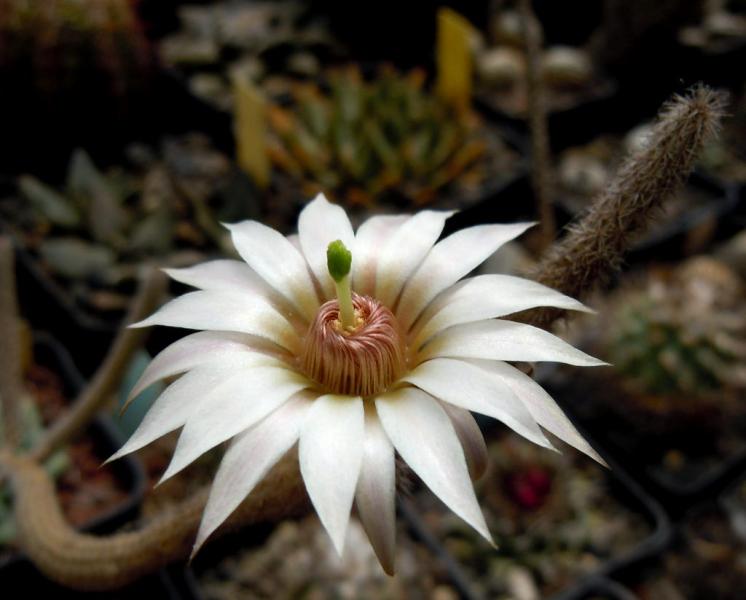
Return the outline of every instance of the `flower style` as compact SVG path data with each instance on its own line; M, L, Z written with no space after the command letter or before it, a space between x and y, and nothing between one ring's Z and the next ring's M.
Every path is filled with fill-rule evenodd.
M297 444L301 474L311 500L337 551L341 553L353 501L379 560L388 574L394 571L396 452L449 508L491 541L470 480L481 475L487 462L484 439L470 411L496 418L530 441L551 449L542 427L596 460L602 461L540 385L506 361L557 361L580 366L605 365L542 329L498 318L538 306L585 311L582 303L532 281L496 273L462 279L504 244L522 234L531 224L483 225L466 228L438 241L450 212L424 211L414 215L374 216L354 231L344 210L319 196L300 213L297 236L286 237L259 222L247 221L227 226L242 260L217 260L189 268L166 271L173 279L199 289L172 300L137 326L161 325L200 330L170 345L153 360L133 390L130 399L158 380L183 374L160 395L135 432L113 459L134 451L175 429L183 428L164 479L171 477L211 448L232 439L217 472L196 539L195 552L287 451Z

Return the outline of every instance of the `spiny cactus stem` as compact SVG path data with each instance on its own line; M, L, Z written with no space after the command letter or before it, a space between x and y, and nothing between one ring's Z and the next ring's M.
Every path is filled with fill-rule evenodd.
M533 274L537 281L577 298L583 298L597 283L606 281L621 265L624 254L638 236L646 231L666 199L679 189L692 170L696 159L704 147L718 132L725 102L724 95L702 85L694 87L686 96L676 96L664 105L658 116L658 120L645 146L627 158L612 181L595 200L583 218L570 227L567 235L547 252ZM556 309L539 309L520 315L519 319L545 329L565 313Z

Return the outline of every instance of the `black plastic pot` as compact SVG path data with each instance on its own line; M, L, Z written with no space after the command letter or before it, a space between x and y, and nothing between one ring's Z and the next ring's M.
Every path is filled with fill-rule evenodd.
M655 499L649 496L633 478L607 454L600 449L600 452L609 465L609 487L614 496L624 505L638 514L650 525L651 533L634 548L605 562L598 570L580 579L568 588L553 596L551 600L581 600L592 597L587 595L588 590L603 580L632 566L645 562L658 555L670 542L672 532L669 520L665 512ZM470 581L471 577L420 519L412 505L408 504L404 516L418 537L428 546L446 568L450 581L463 597L468 600L482 600L482 596L476 592ZM597 445L586 433L580 430L595 448L599 449Z
M100 534L111 532L128 522L137 515L146 489L146 478L144 470L138 459L131 455L111 463L110 467L118 481L128 490L128 496L122 503L85 524L81 529L86 532ZM42 597L67 598L79 598L80 594L67 591L44 578L22 554L12 554L0 560L0 587L4 590L3 597L27 597L37 592ZM84 381L65 349L49 335L41 333L34 336L34 353L35 361L50 368L61 376L67 398L74 398L84 385ZM96 419L86 433L93 441L97 454L104 459L114 453L125 442L109 418L101 416ZM123 598L132 596L105 595L106 598ZM165 576L160 574L153 577L153 581L159 581ZM176 596L158 596L169 598ZM19 596L8 595L15 593Z
M698 534L703 523L715 521L730 528L733 532L729 544L736 557L742 543L742 522L727 512L728 497L746 480L746 471L741 471L735 478L729 482L723 491L713 493L700 504L684 513L675 528L672 543L666 552L657 560L651 560L616 573L614 579L620 590L636 589L666 568L667 561L662 560L674 553L688 553L697 543L704 556L708 556L716 561L727 556L714 550L708 550L710 543L721 544L727 540L716 537L712 538ZM736 582L737 577L733 576L730 582L736 586L728 589L729 598L740 597L742 590L742 581ZM695 566L701 567L704 576L710 567L703 561L700 566L697 561L692 561ZM676 582L676 575L670 574L674 582ZM720 598L720 594L709 596ZM715 528L716 533L723 531ZM697 540L694 544L690 538ZM696 598L704 597L697 594ZM671 564L676 564L676 559ZM679 573L683 572L679 567Z
M577 600L638 600L636 595L619 583L605 578L600 578L588 584Z
M596 393L609 393L608 384L585 376L569 376L558 370L553 370L545 385L552 395L569 415L599 439L601 446L615 461L624 465L667 510L668 514L677 517L699 502L716 494L731 480L734 474L746 466L746 449L726 458L716 466L703 470L691 470L675 475L652 463L642 456L645 442L629 425L620 425L609 413L594 408L592 395ZM691 434L696 437L697 431L694 427ZM618 394L621 403L622 395Z

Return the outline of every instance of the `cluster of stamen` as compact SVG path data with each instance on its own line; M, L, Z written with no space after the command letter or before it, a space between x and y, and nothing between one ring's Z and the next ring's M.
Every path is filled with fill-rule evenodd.
M397 320L388 308L370 297L353 294L352 301L355 313L354 327L343 327L339 318L339 304L337 300L330 300L321 306L307 333L301 358L301 366L305 373L331 393L355 395L364 397L382 393L401 376L406 366L405 351Z

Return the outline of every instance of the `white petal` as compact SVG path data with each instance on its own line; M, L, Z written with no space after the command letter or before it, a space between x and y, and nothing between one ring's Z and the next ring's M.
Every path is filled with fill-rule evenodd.
M184 425L188 417L203 400L206 395L219 383L235 371L237 364L231 364L219 367L212 365L191 370L169 386L164 391L155 401L146 414L138 427L119 451L109 458L107 462L118 458L141 448L162 436Z
M488 376L476 366L463 361L447 358L437 358L421 364L403 378L433 396L449 403L499 420L524 437L537 444L549 448L553 447L544 435L529 411L506 384Z
M539 328L516 322L500 320L486 320L456 326L443 331L426 344L419 354L418 361L436 357L474 358L479 359L534 362L539 361L549 361L560 362L578 366L601 366L607 364L573 347L558 337Z
M396 517L395 510L396 484L395 480L396 474L394 448L382 428L374 408L366 406L364 442L362 465L356 491L356 504L361 522L381 564L387 574L394 575L395 567L395 553Z
M461 445L448 416L437 401L416 388L402 388L378 397L375 402L378 415L386 433L400 455L430 489L455 513L469 524L492 544L492 541L474 492Z
M537 383L533 379L516 368L503 362L491 361L474 361L474 364L497 377L502 379L524 403L535 419L541 426L567 443L602 464L607 464L581 435L549 394Z
M302 254L302 250L299 237L297 233L293 233L295 234L290 234L286 236L286 239L295 247L298 252Z
M476 481L485 473L488 463L488 453L483 434L470 411L444 402L441 405L451 420L452 424L462 446L471 478Z
M426 309L415 326L416 341L414 345L419 345L436 333L451 326L475 321L500 317L535 307L551 307L588 312L594 312L579 301L531 280L507 275L490 274L470 278L453 286L435 299Z
M204 290L231 291L254 294L259 293L266 294L271 289L262 278L245 263L241 261L228 259L219 259L198 264L187 268L171 269L163 269L171 278L181 283Z
M411 217L393 232L379 252L376 270L376 280L375 297L385 305L392 307L407 279L420 264L436 242L442 231L446 221L454 212L421 211Z
M534 223L520 223L508 225L483 225L471 227L455 232L435 245L405 286L397 312L397 316L404 329L408 330L417 317L433 298L477 267L496 251L505 243L517 237L527 230Z
M405 215L384 215L372 217L364 222L358 229L356 233L352 269L353 274L352 289L359 294L372 296L375 292L376 272L376 265L381 248L385 246L386 242L394 233L409 217Z
M335 298L335 287L332 279L328 272L326 255L328 244L336 240L341 240L349 250L353 252L353 261L355 260L354 243L355 238L352 227L345 211L339 206L329 203L322 193L320 194L300 212L298 223L299 237L304 256L321 287L326 298Z
M202 365L219 364L231 359L236 354L253 356L245 356L255 365L263 364L267 365L274 364L280 366L280 362L275 358L259 352L251 345L254 338L245 334L215 331L202 331L187 336L171 344L154 357L129 394L123 410L141 392L155 382L184 372Z
M299 445L299 459L301 472L310 498L322 523L330 536L337 552L341 555L362 460L364 425L364 415L362 398L329 394L321 397L314 401L301 431Z
M187 293L170 301L148 318L131 326L142 327L157 325L195 329L239 332L258 336L269 340L291 351L298 351L300 342L298 335L285 317L263 297L233 292L204 290Z
M209 536L227 519L286 452L294 445L298 438L301 424L311 403L307 398L299 396L290 400L257 424L236 438L224 455L214 480L192 552L192 558Z
M239 223L227 226L231 233L233 242L240 255L254 271L258 274L273 288L293 304L307 320L312 320L319 304L305 259L287 238L271 228L255 221L244 221Z
M283 368L271 367L256 367L244 373L235 374L216 386L190 414L180 436L171 461L161 480L161 483L180 471L207 451L252 426L281 405L292 395L309 386L308 380L298 374Z

